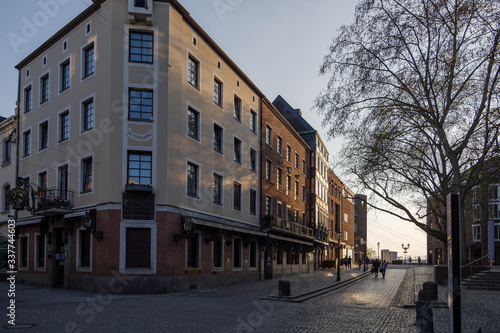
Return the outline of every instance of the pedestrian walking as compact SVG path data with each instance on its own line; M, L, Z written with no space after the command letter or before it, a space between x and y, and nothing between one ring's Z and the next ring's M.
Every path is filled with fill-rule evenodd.
M362 263L362 261L360 257L358 260L358 267L359 265L358 270L360 270Z
M348 268L348 258L347 255L344 259L344 262L345 270L349 269Z
M385 275L388 264L387 264L386 260L384 260L381 266L380 270L382 274L382 277L385 278Z
M418 264L420 267L421 260L420 256L418 256Z
M349 258L348 256L348 268L351 269L351 261L352 261L350 256Z
M366 271L368 269L370 261L369 257L367 257L365 258L365 262L364 271Z
M375 274L375 277L379 277L378 276L380 265L380 263L378 259L375 259L372 264L372 269Z

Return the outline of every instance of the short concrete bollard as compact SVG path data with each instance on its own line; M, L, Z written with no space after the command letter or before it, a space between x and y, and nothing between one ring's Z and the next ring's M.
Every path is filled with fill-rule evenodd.
M423 323L419 332L420 333L435 333L433 325L433 315L432 308L427 304L423 306L422 311L422 321Z
M291 287L290 280L285 279L281 279L280 281L279 279L279 295L280 297L285 296L290 296L291 294Z

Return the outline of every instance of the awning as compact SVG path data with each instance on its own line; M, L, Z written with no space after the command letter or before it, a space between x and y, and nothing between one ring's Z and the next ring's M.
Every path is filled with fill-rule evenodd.
M42 216L43 217L36 216L38 217L33 217L21 219L16 221L15 225L18 226L28 225L33 224L37 224L41 222L44 217Z
M64 219L72 218L77 217L84 216L86 211L80 211L82 212L69 213L64 215L63 218Z
M231 231L244 233L251 234L258 236L263 236L263 237L267 236L267 233L266 233L259 231L248 229L243 228L225 224L221 223L208 221L194 218L192 218L193 223L200 225L216 228L218 228Z
M313 245L313 243L300 240L292 238L280 236L272 234L269 234L269 237L273 239L281 240L295 243L299 243L304 245L311 246Z

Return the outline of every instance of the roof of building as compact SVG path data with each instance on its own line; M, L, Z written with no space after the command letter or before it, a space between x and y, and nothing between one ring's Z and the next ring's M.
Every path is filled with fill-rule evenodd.
M190 15L190 13L176 0L155 0L153 1L169 3L176 11L180 13L185 21L189 24L191 28L199 34L205 41L241 78L245 82L258 94L261 99L264 95L250 79L246 75L232 60L217 44L201 27ZM43 44L14 67L19 70L29 63L44 52L55 43L66 35L76 27L87 19L101 8L102 4L108 0L93 0L93 4L76 17L46 41Z
M0 123L4 121L6 119L8 119L2 116L0 116Z
M304 132L315 131L315 130L301 115L300 109L295 109L279 94L273 102L273 105L280 111L287 120L298 133Z

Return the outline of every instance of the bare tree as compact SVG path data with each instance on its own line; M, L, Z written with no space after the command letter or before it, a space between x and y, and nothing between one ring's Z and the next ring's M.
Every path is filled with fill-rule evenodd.
M345 141L339 161L345 170L356 175L362 185L376 196L375 207L413 223L430 235L436 237L446 243L446 198L449 193L460 193L462 207L466 196L477 183L484 162L492 156L496 145L499 129L499 84L500 1L486 0L361 0L356 9L354 23L341 28L324 60L321 70L322 75L330 75L328 86L320 94L315 103L319 111L324 114L324 126L328 127L330 137L343 137ZM438 228L431 228L421 220L431 213ZM462 208L460 216L463 229L465 216ZM462 243L465 247L465 233L462 229ZM466 256L462 246L462 259Z

